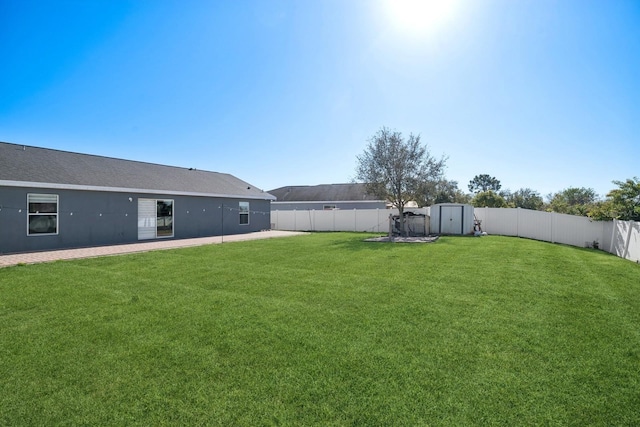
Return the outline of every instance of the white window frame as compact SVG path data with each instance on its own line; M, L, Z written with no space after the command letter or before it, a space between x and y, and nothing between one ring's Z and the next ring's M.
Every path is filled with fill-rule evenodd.
M26 232L28 237L39 236L44 236L59 235L59 215L60 209L59 196L58 194L42 193L27 193L27 215ZM37 216L55 216L55 233L30 233L30 219ZM50 213L30 212L30 203L37 203L36 201L32 201L31 198L38 198L46 200L48 199L48 203L53 203L52 200L55 199L56 208L55 213Z
M145 240L171 238L175 237L175 199L138 198L138 240ZM157 212L158 202L171 202L171 235L162 235L158 233L159 221L158 213Z
M250 203L246 201L242 201L240 202L239 203L239 225L249 225L250 223ZM243 222L243 217L246 217L246 222Z

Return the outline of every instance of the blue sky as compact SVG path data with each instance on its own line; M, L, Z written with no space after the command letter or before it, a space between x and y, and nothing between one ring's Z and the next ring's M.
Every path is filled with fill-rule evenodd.
M448 156L446 175L464 190L475 175L485 173L497 177L507 189L531 188L544 195L570 187L590 187L602 195L615 187L610 181L640 176L640 0L454 0L447 14L391 0L152 0L0 0L0 141L230 173L266 190L283 186L349 182L353 179L357 155L362 153L370 137L382 126L419 135L435 156Z

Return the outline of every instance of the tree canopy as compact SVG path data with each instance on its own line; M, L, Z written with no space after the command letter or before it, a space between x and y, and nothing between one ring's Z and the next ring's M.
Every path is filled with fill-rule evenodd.
M607 197L611 202L615 216L618 219L640 221L640 179L635 177L632 179L628 179L625 181L613 181L619 188L612 190L608 193Z
M480 192L474 196L471 202L474 207L488 207L503 208L508 207L508 205L504 198L499 194L491 190Z
M624 181L612 181L619 187L610 191L607 195L605 201L599 204L588 215L595 219L602 220L616 219L640 221L640 179L635 177Z
M415 200L420 206L428 206L440 203L469 203L472 197L459 189L457 181L448 180L443 178L437 181L431 181L427 182L423 190L419 191Z
M547 210L554 212L576 215L585 216L592 210L598 200L598 196L594 190L590 188L579 187L570 187L559 192L548 196L549 200Z
M487 174L476 175L469 183L468 186L469 191L473 193L477 193L489 191L497 192L501 189L501 184L499 180Z
M508 190L507 190L500 193L505 200L509 207L537 210L541 210L544 205L544 201L537 191L535 191L529 188L522 188L512 193Z

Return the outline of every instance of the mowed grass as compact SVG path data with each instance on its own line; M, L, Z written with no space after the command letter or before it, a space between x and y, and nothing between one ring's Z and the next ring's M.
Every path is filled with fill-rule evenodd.
M434 244L365 243L363 234L330 233L0 269L0 425L604 425L640 425L640 266L605 253L522 239L493 236L478 238L444 237Z

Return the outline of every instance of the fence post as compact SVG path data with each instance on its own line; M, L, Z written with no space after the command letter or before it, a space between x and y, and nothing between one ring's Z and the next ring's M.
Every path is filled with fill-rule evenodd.
M485 214L484 217L485 215L484 221L487 222L487 220L489 217L489 209L486 205L484 209L485 210ZM485 228L487 224L485 222Z
M611 239L609 247L609 253L611 253L613 254L614 247L615 237L617 233L617 221L614 217L613 222L612 231L611 235Z

